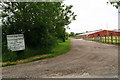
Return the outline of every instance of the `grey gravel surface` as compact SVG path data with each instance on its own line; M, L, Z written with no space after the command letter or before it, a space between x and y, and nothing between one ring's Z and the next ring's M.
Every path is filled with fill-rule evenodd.
M4 78L113 78L117 77L118 71L118 46L114 45L101 43L90 41L83 40L79 39L71 39L71 50L67 53L53 58L36 61L28 63L11 66L3 67L2 76Z

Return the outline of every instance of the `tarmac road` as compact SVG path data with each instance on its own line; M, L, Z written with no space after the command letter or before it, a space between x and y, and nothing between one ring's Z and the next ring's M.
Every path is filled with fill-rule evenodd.
M4 67L3 66L2 77L5 78L117 78L118 70L118 46L114 45L107 44L90 41L83 40L79 39L71 39L71 46L72 46L71 50L67 53L53 58L36 61L29 63L21 64L12 66Z

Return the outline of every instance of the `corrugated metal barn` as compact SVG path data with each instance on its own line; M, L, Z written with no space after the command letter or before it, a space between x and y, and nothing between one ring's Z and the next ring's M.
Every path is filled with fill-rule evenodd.
M96 30L96 31L85 33L78 35L75 36L77 37L86 38L89 37L87 38L99 37L103 37L116 36L120 36L120 31L118 29L118 31L104 30Z

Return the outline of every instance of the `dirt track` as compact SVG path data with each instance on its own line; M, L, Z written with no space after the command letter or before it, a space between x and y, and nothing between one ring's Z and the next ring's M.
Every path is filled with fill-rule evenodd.
M97 77L102 78L107 77L112 78L117 77L117 73L118 69L117 64L118 66L118 47L114 45L107 44L90 41L88 41L77 39L71 39L71 43L72 47L70 51L67 53L63 55L58 56L50 59L41 60L29 63L12 66L4 67L3 70L3 78L42 78L63 78L99 78Z

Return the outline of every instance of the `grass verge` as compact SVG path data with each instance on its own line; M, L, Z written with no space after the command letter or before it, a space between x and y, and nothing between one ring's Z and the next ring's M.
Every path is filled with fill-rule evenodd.
M70 44L70 39L69 39L67 40L66 41L66 42L59 43L59 45L54 48L52 52L52 53L47 54L38 56L36 56L25 59L12 62L5 62L1 63L2 67L13 65L26 63L39 60L50 58L61 55L69 51L71 47Z
M71 38L78 39L82 39L81 38L73 36L68 37Z

